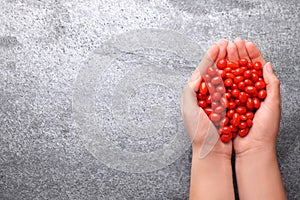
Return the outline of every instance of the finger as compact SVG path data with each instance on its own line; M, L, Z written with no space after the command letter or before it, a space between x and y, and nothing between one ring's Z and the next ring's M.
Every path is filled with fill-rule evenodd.
M254 43L250 41L246 41L245 45L246 47L246 49L250 59L251 59L252 63L256 62L258 61L262 63L262 65L265 65L266 63L259 50Z
M236 45L238 52L239 58L246 58L249 62L250 60L250 59L248 55L244 41L240 38L236 38L234 41L235 46Z
M206 71L209 66L213 66L214 62L216 61L219 54L219 51L220 49L218 45L214 44L215 45L212 45L203 58L199 64L197 68L198 68L198 69L202 75L206 73Z
M227 47L227 57L229 61L233 62L237 62L239 58L238 52L237 48L235 44L230 42Z
M213 44L207 52L207 55L210 60L210 61L215 62L218 56L220 49L218 45L214 44Z
M189 83L188 84L191 89L195 92L197 92L201 81L202 79L201 74L198 68L196 68L192 74L189 80Z
M183 91L181 98L180 106L181 108L181 112L184 118L189 119L197 119L198 117L198 111L200 108L197 103L197 97L195 92L191 89L189 85L186 85ZM191 131L192 132L196 131L195 130L195 129ZM195 126L194 128L196 128Z
M185 101L190 103L194 105L197 105L197 102L196 93L198 90L200 83L202 79L201 74L205 74L206 70L208 66L212 66L215 61L216 60L219 53L219 46L214 44L210 48L207 52L197 68L194 71L192 75L189 80L188 85L184 90L183 93L183 98L184 96L186 100Z
M219 52L217 60L222 59L220 58L225 58L227 53L228 40L224 39L222 40L221 40L218 46L219 46Z
M265 64L263 68L263 74L264 80L266 83L267 96L264 102L268 105L280 106L281 102L280 91L280 82L279 80L273 72L271 63L269 62Z

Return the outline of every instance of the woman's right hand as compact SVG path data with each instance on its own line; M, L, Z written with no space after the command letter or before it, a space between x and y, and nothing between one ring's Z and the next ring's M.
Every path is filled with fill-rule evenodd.
M240 58L246 58L253 63L257 61L261 62L263 66L263 76L266 86L267 96L255 114L253 120L253 124L250 130L248 135L244 138L238 136L233 143L235 152L237 158L243 156L247 156L248 153L258 153L264 151L272 151L275 153L276 140L279 128L281 112L280 82L273 72L271 63L266 63L260 52L257 47L253 43L249 41L245 42L238 38L237 38L234 43L230 43L227 48L228 52L228 59L236 62Z

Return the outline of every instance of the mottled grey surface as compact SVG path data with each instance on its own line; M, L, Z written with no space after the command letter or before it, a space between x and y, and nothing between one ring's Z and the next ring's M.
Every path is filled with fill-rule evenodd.
M300 6L298 0L284 2L279 0L228 1L164 0L147 1L129 0L44 1L0 0L0 156L0 199L173 199L188 199L190 164L190 150L179 146L167 147L165 162L152 170L142 170L138 173L129 172L130 165L116 170L117 166L111 165L112 161L104 160L92 150L99 150L101 146L91 146L86 141L107 139L126 152L150 153L164 148L182 128L178 107L178 88L182 87L197 62L185 54L195 48L195 56L201 57L210 44L224 38L231 40L238 36L253 40L259 47L267 60L273 62L275 71L281 81L282 103L282 118L277 148L280 167L289 199L299 199L300 161L299 68L299 40ZM84 69L94 66L88 62L95 55L115 57L95 79L96 87L91 90L96 111L95 118L83 117L82 120L96 120L97 128L103 135L96 133L91 139L81 126L75 112L79 105L88 105L89 98L81 96L82 104L76 104L77 94L90 95L78 92L79 77L93 76L90 72L83 76ZM170 47L173 51L159 48L149 43L149 47L137 49L130 45L131 51L119 52L117 57L113 56L118 48L108 53L103 49L112 36L117 39L109 44L118 44L118 38L148 29L161 31L173 35L178 33L180 38L174 41L173 45L188 40L196 44L189 48ZM175 78L173 87L164 78L169 76ZM149 77L149 84L139 81L148 79L141 76L146 73ZM99 59L98 67L103 66L104 60ZM104 110L110 105L116 105L113 109ZM127 93L123 87L133 89ZM94 124L85 126L94 129ZM110 155L114 153L99 151Z

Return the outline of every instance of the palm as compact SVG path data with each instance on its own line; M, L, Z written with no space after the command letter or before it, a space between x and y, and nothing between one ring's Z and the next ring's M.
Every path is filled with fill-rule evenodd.
M211 134L216 134L213 136L217 137L218 140L216 144L212 149L212 153L222 155L226 157L230 158L232 153L232 142L226 143L226 144L222 142L221 141L217 132L215 128L210 128L210 132L215 132ZM207 53L210 58L215 62L220 58L222 58L226 56L228 41L224 40L222 40L219 45L212 46L212 47L208 53ZM209 125L210 123L212 127L212 123L206 115L204 111L199 107L196 107L198 108L194 108L195 112L199 113L200 118L199 123L201 123L202 129L209 129ZM204 139L204 135L202 133L202 135L197 133L193 138L193 144L197 144L201 145L202 144ZM194 87L198 89L200 81L196 87ZM194 115L192 113L190 121Z
M253 125L250 130L249 134L245 138L237 137L234 141L234 148L236 154L240 154L256 148L258 149L263 147L268 144L274 144L276 139L276 135L277 131L278 127L276 127L276 124L279 124L280 112L276 107L270 106L272 99L267 97L265 101L261 103L261 107L256 111L253 121ZM228 55L227 53L228 60L236 62L240 58L247 58L249 61L254 62L258 61L265 65L265 61L257 48L253 43L249 43L245 44L241 39L236 39L234 43L228 46ZM276 130L270 130L274 128ZM268 137L265 136L268 135Z

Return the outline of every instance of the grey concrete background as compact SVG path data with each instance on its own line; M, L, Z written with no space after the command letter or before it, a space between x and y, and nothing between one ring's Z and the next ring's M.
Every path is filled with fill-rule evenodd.
M298 0L281 1L277 0L230 1L162 0L149 1L141 0L112 0L60 1L50 0L46 1L0 0L0 146L0 199L183 199L188 199L190 164L190 149L181 152L178 158L171 161L162 168L151 172L133 173L115 169L98 159L87 147L73 122L73 110L72 106L75 82L81 69L85 68L91 55L113 36L147 28L176 31L200 46L199 55L213 43L222 38L232 40L237 36L252 40L258 45L266 59L272 62L276 73L281 81L282 103L282 118L277 148L280 167L286 191L289 199L299 199L300 162L299 121L299 67L300 63L299 42L300 5ZM156 49L145 49L138 54L129 54L128 60L135 60L135 65L139 64L141 54L151 55L150 63L171 66L166 75L172 74L172 68L182 85L196 63L192 60L181 61L178 51L174 54ZM171 130L166 136L153 141L144 149L135 148L135 144L120 147L134 151L152 151L160 146L154 146L170 141ZM158 87L149 86L147 90L138 90L137 95L151 96ZM129 65L125 57L112 65L115 70L118 66ZM98 99L105 98L110 94L98 91ZM113 80L114 72L106 73L106 80ZM113 138L122 142L128 141L121 137ZM132 102L144 100L133 96ZM138 121L149 126L150 121ZM107 139L113 135L105 131ZM172 106L165 111L175 110ZM183 71L177 68L182 65ZM178 91L170 94L178 95ZM112 120L108 118L106 125ZM178 59L176 63L169 62ZM150 75L154 80L156 75Z

